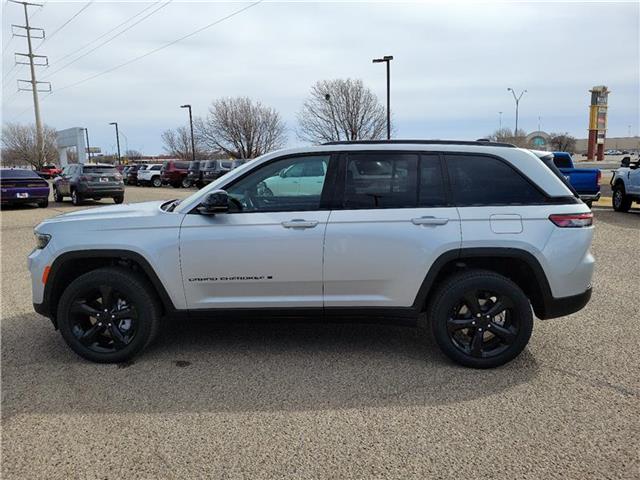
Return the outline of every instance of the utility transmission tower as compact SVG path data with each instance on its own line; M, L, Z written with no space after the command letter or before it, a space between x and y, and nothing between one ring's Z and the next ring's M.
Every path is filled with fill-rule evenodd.
M45 159L43 131L42 123L40 113L38 91L51 92L51 86L50 82L39 82L36 78L36 66L48 66L48 58L43 55L37 55L33 53L32 39L45 39L45 31L41 28L31 27L29 23L28 8L30 6L42 7L42 5L18 0L9 0L10 2L23 5L25 20L25 25L18 25L12 24L12 35L20 37L27 38L28 53L15 52L15 60L16 64L30 65L30 74L31 80L17 79L18 91L31 91L33 96L36 130L36 147L38 158L38 164L41 165L45 163ZM37 89L39 85L47 85L48 89L41 90ZM28 58L28 62L20 61L24 57ZM29 83L29 87L24 85Z

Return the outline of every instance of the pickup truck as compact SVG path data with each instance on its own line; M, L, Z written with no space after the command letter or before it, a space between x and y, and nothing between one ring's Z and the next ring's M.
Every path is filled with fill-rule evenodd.
M615 211L626 212L630 209L633 201L640 203L640 158L635 162L632 163L630 157L624 157L621 163L621 167L615 171L610 183L612 187L612 203Z
M36 172L39 176L46 179L53 178L60 174L61 174L62 170L51 164L52 165L44 165L41 169Z
M600 169L589 169L575 168L571 155L566 152L553 152L554 157L553 161L555 165L570 183L573 188L578 194L582 201L591 207L593 201L598 201L601 195L600 190L600 183L602 175Z

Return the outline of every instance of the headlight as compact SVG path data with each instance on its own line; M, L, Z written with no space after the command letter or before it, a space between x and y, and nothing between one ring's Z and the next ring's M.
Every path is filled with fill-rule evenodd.
M39 233L35 232L37 233L34 233L36 241L36 249L44 249L48 244L51 238L51 235Z

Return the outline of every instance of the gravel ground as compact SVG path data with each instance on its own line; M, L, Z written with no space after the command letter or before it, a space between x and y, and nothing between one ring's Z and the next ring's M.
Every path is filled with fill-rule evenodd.
M582 479L640 478L640 381L639 330L640 210L624 215L596 206L596 232L593 250L598 261L592 301L584 310L564 319L537 322L529 346L517 360L497 370L477 371L454 366L441 355L431 340L420 338L413 329L391 326L273 323L268 325L194 322L170 325L157 343L134 363L119 366L91 364L74 356L47 320L32 311L26 256L32 248L32 228L40 219L73 209L69 204L51 204L47 210L25 207L2 211L1 277L2 281L2 479L230 478L269 479L365 478ZM186 196L187 190L128 187L127 201Z

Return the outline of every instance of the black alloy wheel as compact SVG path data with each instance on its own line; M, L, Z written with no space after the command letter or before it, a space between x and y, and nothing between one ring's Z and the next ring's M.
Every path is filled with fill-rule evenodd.
M115 363L129 360L147 346L156 337L159 327L160 307L155 293L146 279L133 271L118 267L108 267L91 271L76 278L64 291L58 304L57 315L58 326L65 341L79 355L89 360L104 363Z
M450 358L461 365L477 368L490 368L505 364L520 354L527 344L532 332L533 322L532 310L529 300L522 290L511 280L494 272L479 270L469 270L453 275L447 279L434 295L428 307L427 314L435 340L443 352Z

